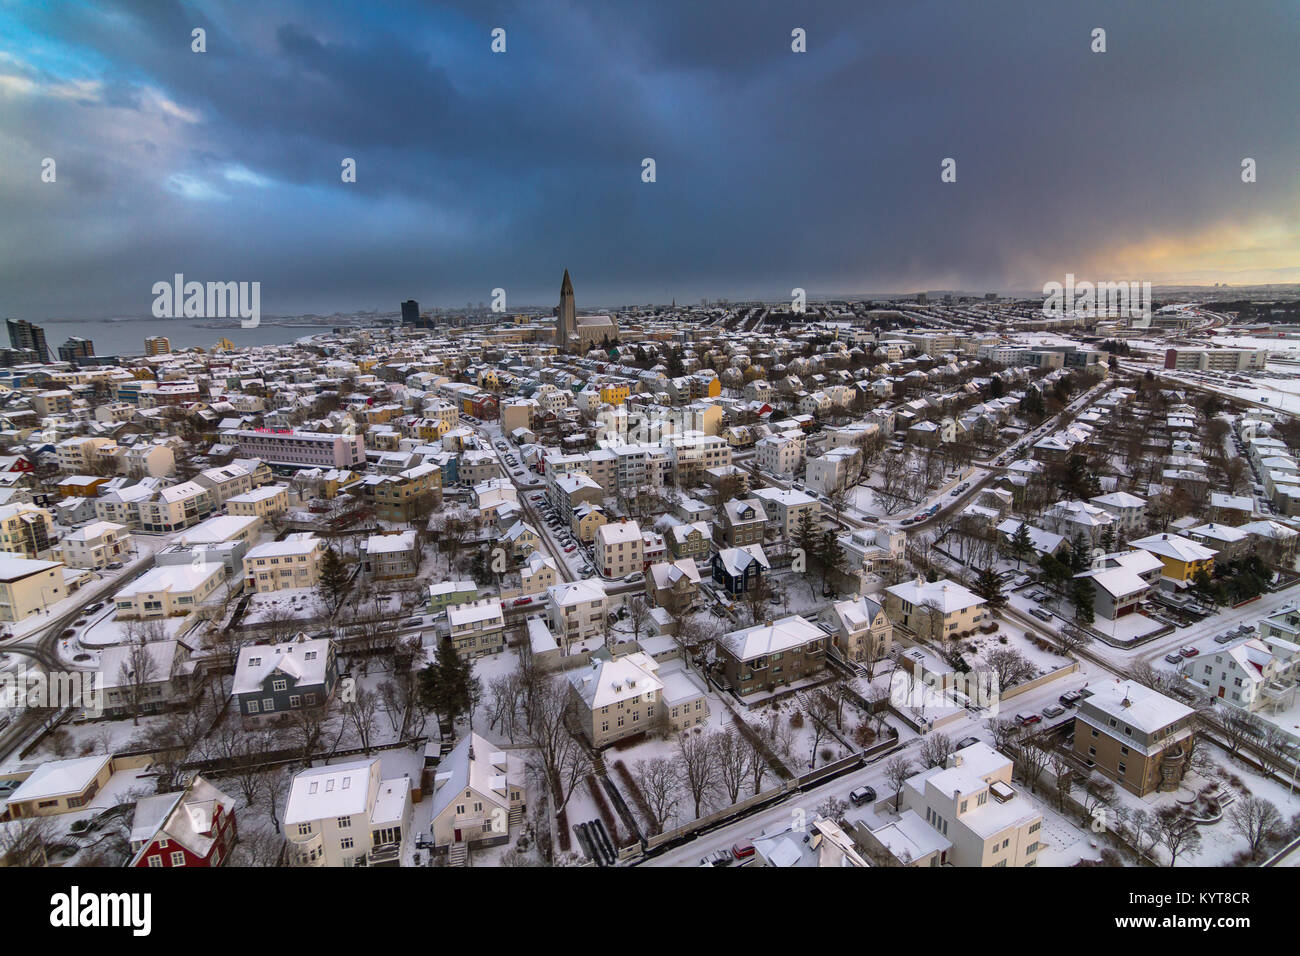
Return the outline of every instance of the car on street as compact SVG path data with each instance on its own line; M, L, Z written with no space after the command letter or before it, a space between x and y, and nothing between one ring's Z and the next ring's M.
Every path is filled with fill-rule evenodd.
M1166 654L1164 659L1167 663L1174 664L1178 664L1182 662L1183 658L1177 653Z
M1042 716L1036 713L1024 713L1022 714L1016 714L1015 718L1018 724L1022 726L1029 726L1041 722Z
M875 800L877 795L874 789L869 786L864 786L855 789L849 793L850 800L856 807Z
M964 738L957 743L955 747L956 750L962 750L979 742L979 738L972 736Z
M1043 708L1043 715L1049 718L1055 718L1060 716L1065 713L1065 709L1058 705L1052 704L1054 705L1048 705Z
M1083 695L1078 691L1069 691L1058 698L1061 704L1068 707L1076 705Z
M1197 656L1200 653L1198 649L1190 645L1181 647L1178 652L1183 658L1189 658Z

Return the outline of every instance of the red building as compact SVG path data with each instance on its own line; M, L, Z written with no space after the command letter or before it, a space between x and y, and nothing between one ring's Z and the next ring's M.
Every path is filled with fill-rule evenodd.
M233 799L197 775L185 791L146 798L137 802L131 835L132 846L136 851L130 865L134 867L215 867L225 863L237 839L237 828Z

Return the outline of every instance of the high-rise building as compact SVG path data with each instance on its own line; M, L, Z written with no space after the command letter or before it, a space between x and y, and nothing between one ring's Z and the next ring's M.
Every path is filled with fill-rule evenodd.
M94 348L93 341L80 337L73 336L68 338L58 349L59 360L66 362L74 362L78 360L94 356Z
M44 329L25 320L16 320L8 319L6 323L11 346L17 349L25 349L34 352L37 356L39 361L47 361L50 353L46 340Z
M402 302L401 307L401 320L403 325L417 325L419 318L419 308L416 300L407 300Z
M172 351L169 339L164 336L150 336L145 339L144 344L146 356L163 355L168 354Z
M562 351L567 350L570 334L574 331L576 323L576 309L574 291L569 274L566 268L563 277L559 305L556 313L557 317L556 328L556 345Z

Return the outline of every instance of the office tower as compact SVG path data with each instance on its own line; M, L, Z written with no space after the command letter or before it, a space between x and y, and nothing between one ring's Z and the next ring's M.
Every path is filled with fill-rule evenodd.
M401 320L403 325L418 325L419 311L417 300L407 300L402 302L401 307Z
M38 361L45 362L50 354L43 328L35 325L26 320L16 320L8 319L6 323L11 346L17 349L25 349L33 352L38 356Z
M68 338L58 349L59 361L72 362L94 356L94 348L92 340L74 336Z
M171 349L170 342L168 338L164 336L150 336L145 339L144 343L146 356L162 355L170 353Z

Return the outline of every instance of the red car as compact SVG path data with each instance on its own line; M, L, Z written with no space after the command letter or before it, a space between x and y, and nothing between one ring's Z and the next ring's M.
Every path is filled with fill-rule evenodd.
M514 606L519 606L526 605L532 603L533 598L529 597L522 597L517 599L513 602Z
M1197 648L1189 646L1183 646L1179 651L1182 657L1187 658L1198 656L1199 652Z
M1042 718L1039 714L1033 713L1031 714L1020 714L1016 715L1017 722L1022 726L1027 726L1041 722Z
M571 553L575 550L576 546L574 545L570 545L564 549L565 553Z
M732 852L736 859L745 859L755 855L755 849L751 842L733 844Z

